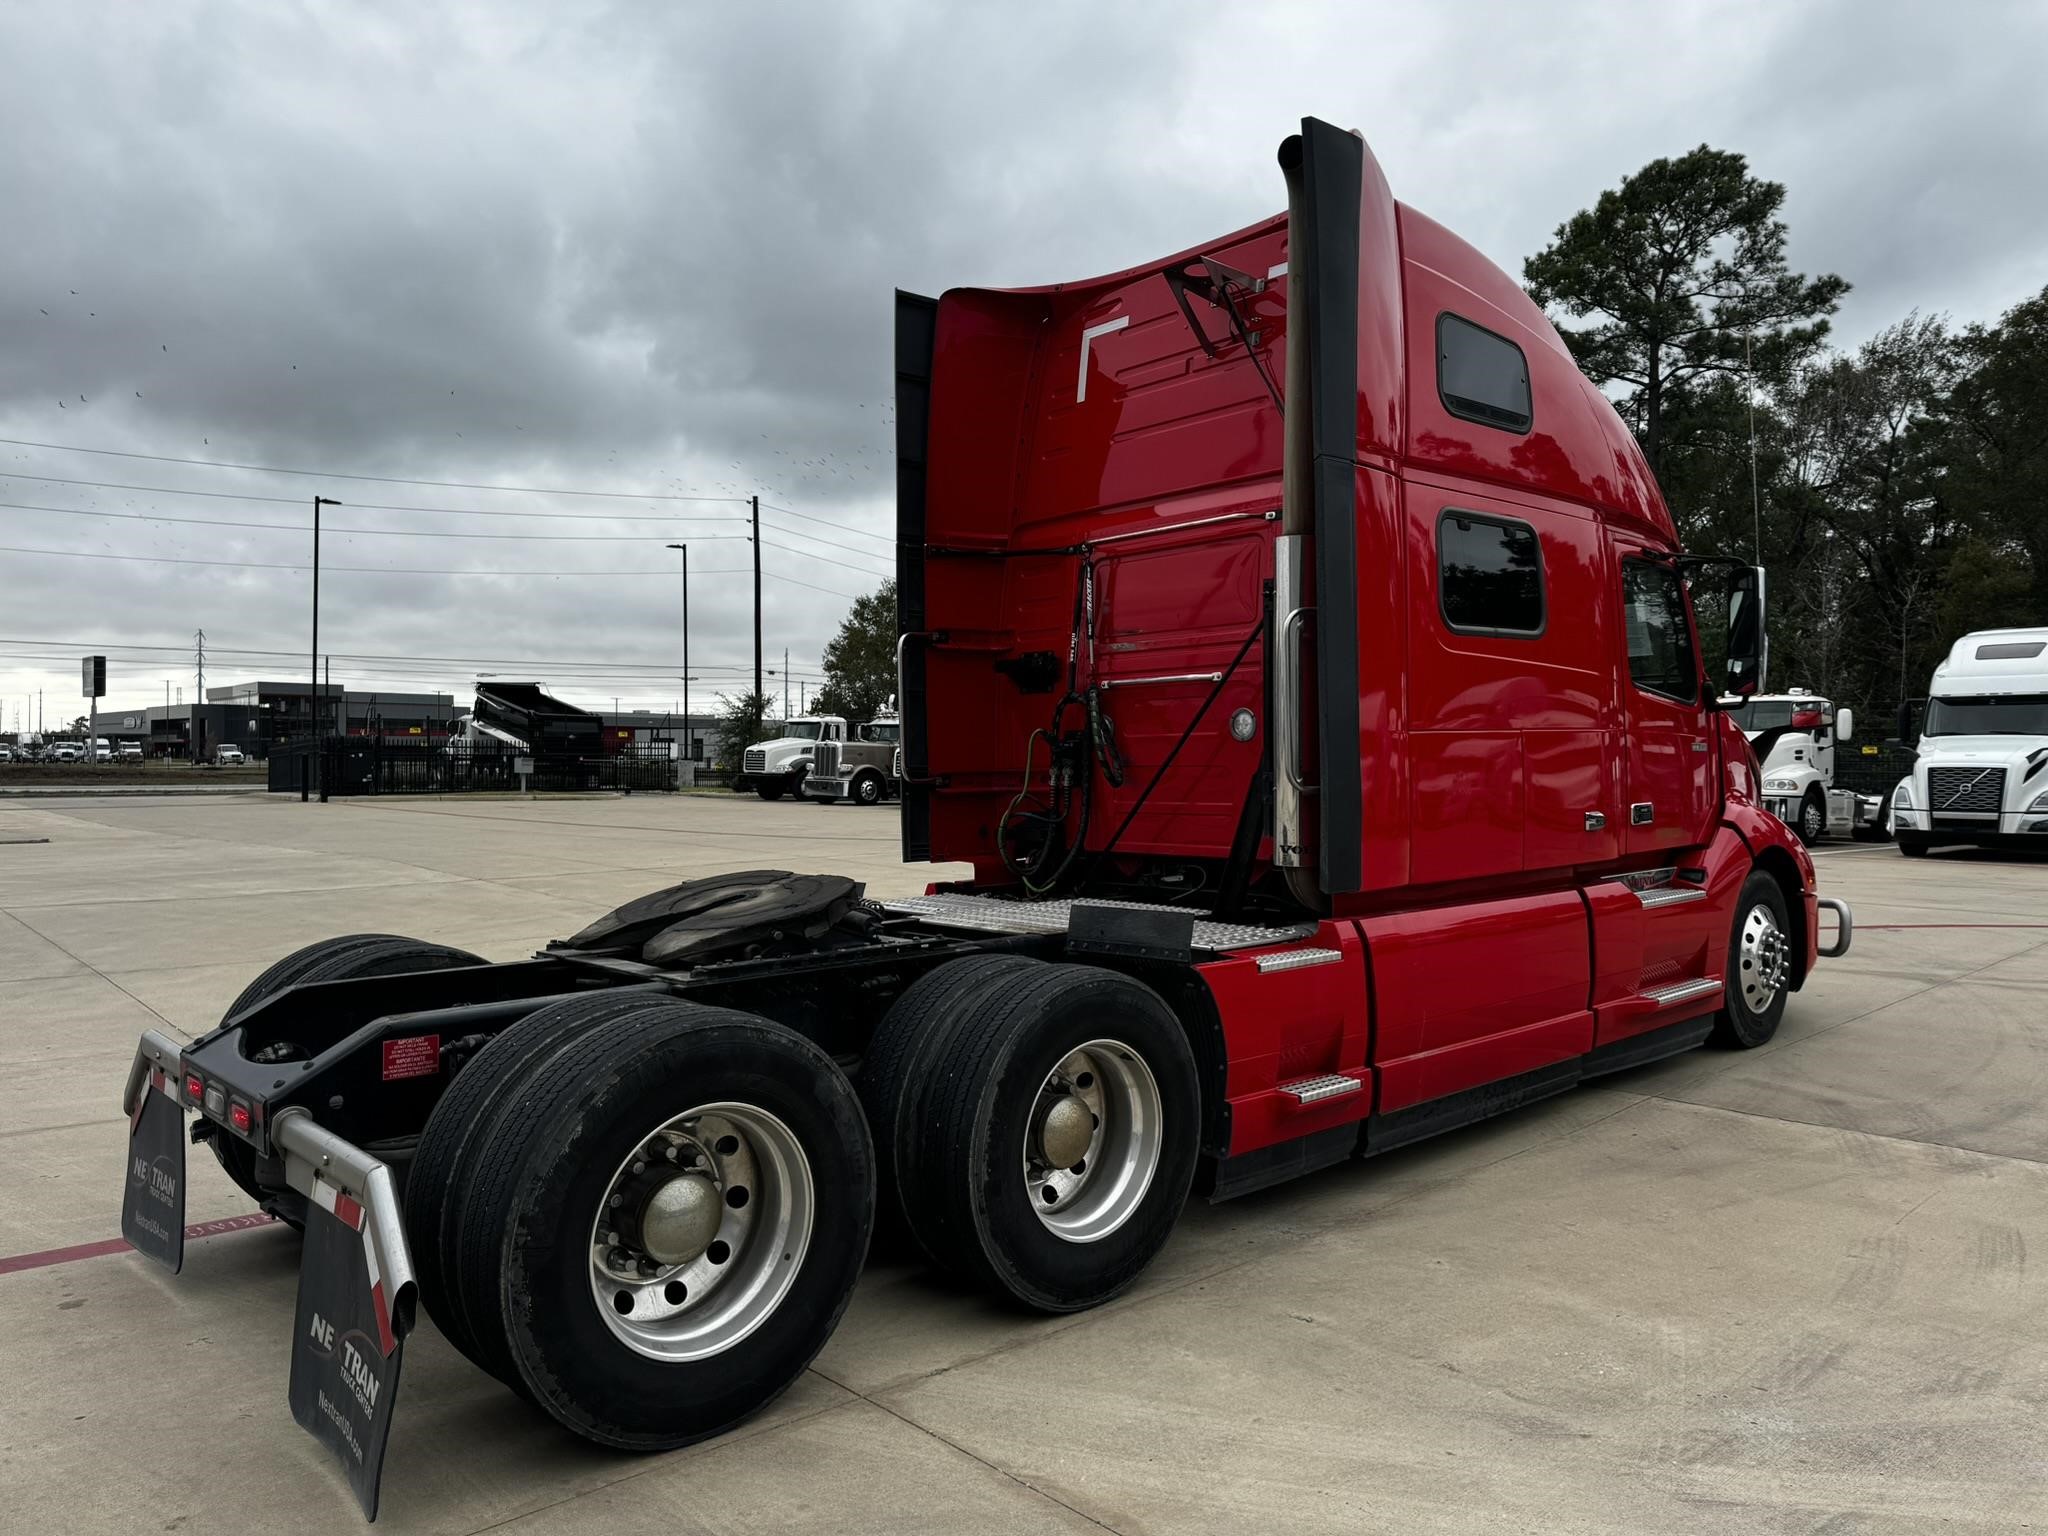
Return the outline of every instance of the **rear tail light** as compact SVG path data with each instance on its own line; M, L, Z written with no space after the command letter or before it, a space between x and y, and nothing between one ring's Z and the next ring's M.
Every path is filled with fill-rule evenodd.
M232 1100L229 1109L229 1122L234 1130L245 1135L251 1133L253 1122L251 1106L239 1100Z
M195 1073L187 1073L184 1080L184 1092L186 1098L196 1104L202 1099L204 1091L203 1080Z

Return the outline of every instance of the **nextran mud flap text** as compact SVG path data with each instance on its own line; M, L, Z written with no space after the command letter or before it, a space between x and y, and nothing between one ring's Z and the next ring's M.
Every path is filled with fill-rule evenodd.
M397 1393L403 1347L386 1302L373 1246L365 1237L365 1212L358 1202L322 1183L308 1209L291 1360L289 1399L296 1422L335 1453L368 1520L376 1517L382 1464Z

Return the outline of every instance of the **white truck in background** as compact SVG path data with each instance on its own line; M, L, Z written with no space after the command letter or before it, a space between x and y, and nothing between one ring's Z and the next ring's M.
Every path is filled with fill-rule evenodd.
M848 738L847 720L838 716L806 716L784 721L777 736L745 748L740 769L731 786L737 792L754 791L761 799L772 801L798 794L811 771L818 743L845 743Z
M1834 787L1836 745L1853 739L1853 711L1846 707L1836 710L1828 699L1798 687L1783 695L1759 695L1723 706L1748 737L1761 765L1764 805L1810 846L1832 832L1864 839L1883 836L1883 805L1878 798Z
M1986 630L1962 636L1934 671L1920 729L1913 772L1891 792L1893 832L1903 855L1921 858L1933 847L1960 845L2048 850L2048 628ZM1900 739L1911 740L1912 700L1901 704Z

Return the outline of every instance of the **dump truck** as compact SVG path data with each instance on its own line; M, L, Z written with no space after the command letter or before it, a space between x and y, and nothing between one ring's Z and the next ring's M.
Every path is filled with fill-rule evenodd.
M1764 800L1756 756L1719 701L1762 686L1764 583L1744 562L1686 553L1636 442L1517 283L1446 228L1397 200L1361 136L1311 119L1278 152L1287 211L1167 257L1086 281L895 300L901 853L969 869L918 894L871 893L849 876L766 869L686 879L629 903L527 958L498 964L431 939L351 934L279 959L191 1044L146 1032L125 1088L132 1127L123 1232L172 1270L183 1257L186 1122L254 1202L305 1231L287 1398L374 1516L407 1339L423 1309L456 1348L570 1433L620 1450L657 1451L724 1432L789 1386L846 1310L879 1212L954 1281L1038 1313L1076 1313L1124 1292L1161 1250L1189 1196L1220 1201L1417 1141L1680 1050L1762 1046L1821 958L1849 948L1851 915ZM1688 592L1706 581L1727 591L1727 673L1708 677Z

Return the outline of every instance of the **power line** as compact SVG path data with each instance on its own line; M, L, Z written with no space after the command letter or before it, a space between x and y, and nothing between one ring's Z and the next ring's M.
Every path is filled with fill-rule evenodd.
M574 569L508 571L461 568L324 567L328 570L347 573L431 576L485 576L515 578L540 577L636 578L655 577L670 579L673 573L663 570L601 571ZM311 567L287 563L206 560L187 558L0 546L0 552L58 558L78 558L221 568L302 571ZM829 588L771 571L763 573L785 583L848 599L866 595ZM721 568L704 574L743 574L738 568Z
M670 669L666 663L630 663L601 658L466 656L384 653L352 653L334 650L329 653L336 659L355 661L446 662L495 665L643 667L665 672ZM189 647L179 644L65 641L0 637L0 645L49 646L57 659L66 660L68 651L93 653L118 650L184 653ZM214 656L285 657L297 659L297 650L213 646ZM739 662L703 663L698 669L748 670L749 664Z
M576 534L478 533L404 529L376 529L324 526L324 534L414 538L604 542L652 542L663 536L656 534ZM276 532L310 534L311 524L283 524L247 521L183 517L160 513L140 513L68 508L0 501L0 508L64 515L146 521L185 525L240 528ZM692 543L725 539L744 540L744 534L691 534ZM303 504L303 498L292 498L293 504ZM737 518L720 520L743 521Z
M891 545L896 542L893 536L873 533L863 528L818 517L779 505L763 502L763 508L841 529Z
M747 521L736 514L633 514L606 512L534 511L435 507L370 503L352 499L347 505L354 509L454 516L589 521L673 523ZM262 495L253 493L155 486L38 475L0 469L0 478L111 490L137 491L147 494L210 498L304 507L306 497Z
M0 501L0 508L70 516L194 526L227 527L282 533L308 534L313 530L309 524L284 524L222 519L189 518L159 513L140 513L68 508ZM645 543L659 536L608 534L471 533L430 530L327 527L324 532L331 535L452 539ZM854 566L833 557L815 554L799 547L764 539L767 546L866 575L879 575L867 567ZM692 542L743 541L747 536L738 534L692 535ZM882 559L845 546L835 546L870 559Z
M0 444L155 462L324 479L565 496L640 500L745 504L747 498L696 495L607 491L582 489L499 485L333 471L318 471L86 447L0 437Z

